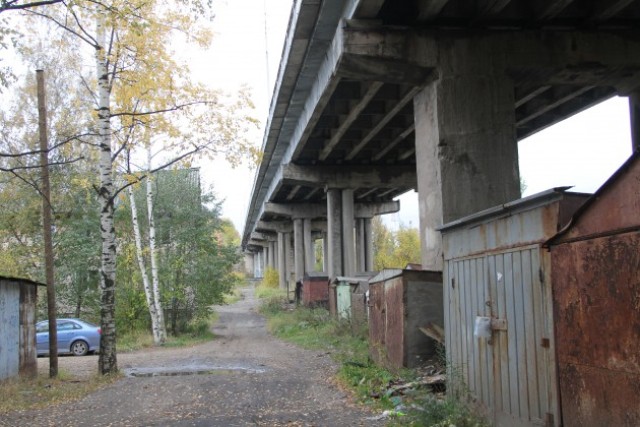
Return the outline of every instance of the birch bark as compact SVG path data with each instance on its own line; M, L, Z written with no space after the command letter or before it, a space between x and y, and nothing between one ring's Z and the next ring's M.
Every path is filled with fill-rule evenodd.
M150 175L146 181L147 210L148 214L149 236L149 240L151 267L151 271L153 294L153 301L156 313L156 329L154 329L154 342L158 345L164 344L166 340L166 328L164 320L164 315L160 298L159 281L157 259L156 236L156 231L153 210L153 200L154 196L153 187L153 183ZM151 158L152 158L150 144L148 150L148 170L152 171Z
M98 369L101 374L114 373L118 371L116 349L115 304L116 243L114 221L114 188L112 176L112 159L110 113L110 97L111 87L109 78L108 61L105 50L106 32L104 11L99 10L97 15L95 55L98 84L98 106L99 158L99 169L100 181L98 191L98 197L100 205L101 238L102 242L100 280L101 296L100 312L101 316L101 336Z
M158 324L157 312L152 289L149 280L144 260L141 234L138 219L138 213L132 185L128 189L130 202L132 219L132 223L136 248L136 256L142 279L145 296L150 315L154 340L155 345L162 344L158 330L157 322Z

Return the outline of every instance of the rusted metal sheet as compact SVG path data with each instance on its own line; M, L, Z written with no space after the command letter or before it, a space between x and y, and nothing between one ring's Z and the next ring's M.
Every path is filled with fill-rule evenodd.
M309 307L318 305L327 307L329 300L329 285L327 276L314 276L306 275L303 281L302 294L302 300L304 305Z
M548 242L550 248L554 289L554 307L559 377L562 406L562 416L565 426L640 426L640 179L640 156L636 151L573 217L570 224Z
M370 355L377 365L386 365L386 336L385 332L386 328L386 306L384 302L384 282L370 283L369 292L369 307L370 311L369 320L369 331Z
M436 354L436 345L433 340L422 333L418 328L432 322L442 326L443 319L442 276L440 272L425 271L395 270L395 276L383 273L372 280L370 287L370 352L376 363L393 369L418 366Z
M330 283L329 286L329 308L330 314L334 317L338 316L337 315L337 291L336 286L334 283Z
M368 280L360 280L356 286L352 286L351 304L351 318L356 321L353 326L357 328L357 325L367 321L368 317L367 296L369 289L369 285Z
M640 232L634 232L552 246L553 277L555 292L556 335L558 342L558 361L564 425L569 427L576 426L640 426Z
M549 253L541 245L558 231L587 197L553 190L479 213L443 227L445 322L445 334L447 357L451 362L449 387L453 389L465 387L486 410L497 426L526 426L543 425L556 426L561 424L556 369ZM490 330L486 338L476 333L477 318L490 318Z
M25 377L33 377L37 376L37 361L36 332L35 328L36 318L37 286L29 285L24 285L20 287L20 314L19 327L20 335L19 358L19 375Z
M385 330L386 340L387 366L394 368L400 368L404 365L405 341L404 320L406 311L405 290L403 280L401 276L388 280L384 283L385 293L384 298L387 310L386 332Z

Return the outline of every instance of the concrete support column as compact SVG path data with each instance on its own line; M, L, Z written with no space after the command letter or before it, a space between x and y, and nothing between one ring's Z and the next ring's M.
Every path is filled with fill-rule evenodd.
M274 249L273 242L270 241L265 249L267 252L267 268L275 268L275 257L273 256L274 252L273 247Z
M356 272L356 255L354 229L355 225L354 210L354 191L350 189L342 190L342 222L343 244L342 248L343 254L343 273L347 276L353 276Z
M314 242L312 238L312 224L310 218L305 218L303 221L304 252L304 260L305 258L304 268L305 272L311 272L315 270L315 257Z
M277 256L276 245L277 247L276 241L270 241L269 244L269 252L270 256L269 265L270 268L275 269L277 268Z
M294 253L294 276L296 281L300 280L304 277L305 256L304 252L303 219L299 218L293 219L293 223Z
M295 281L292 288L292 280L295 280L293 275L292 260L293 252L291 247L292 233L288 232L284 232L284 247L285 269L285 279L286 283L287 295L291 289L295 289Z
M372 218L364 218L363 221L364 225L365 253L365 271L369 272L374 271L373 248Z
M280 289L287 289L286 268L285 238L285 233L281 232L277 232L277 268L279 276L279 285Z
M632 142L632 151L636 151L640 150L640 91L635 91L629 95L630 117L631 136Z
M329 257L328 252L328 235L326 231L325 233L324 231L322 240L323 250L323 257L322 266L323 270L322 271L326 273L328 270L328 261Z
M258 266L259 259L258 255L260 255L256 252L255 251L252 255L253 261L252 260L253 271L252 273L254 278L256 278L260 277L259 274L259 264Z
M327 268L327 272L330 279L343 275L342 252L342 208L341 191L338 189L327 189L327 243L328 241L327 256L325 261Z
M356 218L356 261L356 271L361 272L366 271L366 244L364 224L364 218Z
M494 67L491 46L459 41L440 52L443 56L440 79L426 86L414 99L417 171L423 268L441 270L443 265L441 235L436 229L445 223L495 205L520 198L518 160L515 128L514 93L513 83L505 73Z

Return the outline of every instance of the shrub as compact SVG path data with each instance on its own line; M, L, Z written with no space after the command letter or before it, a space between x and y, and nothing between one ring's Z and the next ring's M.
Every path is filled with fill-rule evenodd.
M263 280L261 286L269 288L278 288L279 284L279 274L277 270L270 267L267 267L264 274Z

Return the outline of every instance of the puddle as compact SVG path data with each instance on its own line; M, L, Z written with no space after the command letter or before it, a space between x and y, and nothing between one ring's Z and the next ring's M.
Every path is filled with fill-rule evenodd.
M211 366L202 365L198 366L166 367L152 367L128 368L122 369L127 377L147 377L170 376L205 375L209 375L247 373L253 374L266 372L266 369L261 368L234 366Z

